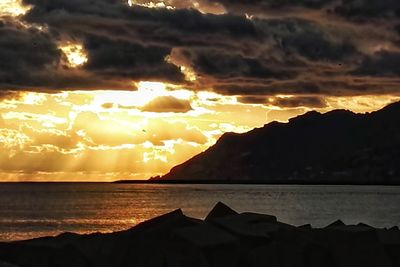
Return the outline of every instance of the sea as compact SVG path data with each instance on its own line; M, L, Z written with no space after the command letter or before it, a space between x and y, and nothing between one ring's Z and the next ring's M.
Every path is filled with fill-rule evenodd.
M217 202L221 201L239 212L254 212L275 215L279 221L299 226L308 223L315 227L325 227L339 218L347 224L355 224L362 222L375 227L385 227L400 226L400 187L392 186L366 186L268 185L164 184L126 184L104 183L0 183L0 241L10 241L57 235L64 232L88 233L99 232L105 233L128 229L143 221L179 208L189 217L204 218Z

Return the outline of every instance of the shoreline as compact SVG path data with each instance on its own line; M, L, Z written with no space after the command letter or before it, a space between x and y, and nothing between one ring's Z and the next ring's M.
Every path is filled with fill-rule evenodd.
M374 183L356 182L358 181L344 183L340 182L329 182L331 181L317 183L309 181L304 180L288 181L281 182L273 181L264 181L256 180L252 181L244 180L236 180L232 181L222 180L118 180L110 183L125 184L220 184L247 185L245 184L254 185L345 185L343 186L349 185L370 186L368 185L377 186L400 186L400 181L397 183Z
M294 266L301 267L380 266L400 266L400 232L398 227L386 228L375 228L362 223L355 225L345 225L342 221L338 220L323 228L314 228L310 225L294 226L279 221L275 216L248 212L238 213L219 201L204 220L188 217L179 209L141 223L123 231L108 233L79 234L71 233L64 233L54 237L43 237L24 241L0 242L0 267L30 266L34 267L61 266L87 267L126 266L180 267L189 266L207 267L226 266Z
M337 186L400 186L400 182L398 183L358 183L354 182L350 183L337 183L329 182L323 183L301 182L279 182L281 183L274 182L254 181L248 182L250 181L213 181L195 180L187 181L175 180L161 181L139 180L118 180L116 181L6 181L0 182L0 186L2 184L162 184L183 185L187 184L200 185L202 184L207 185L248 185L288 185L305 186L309 185L316 186L330 186L328 185Z
M87 184L95 183L104 184L194 184L237 185L296 185L300 186L305 185L317 185L325 186L323 185L352 186L400 186L400 178L398 182L381 183L373 182L357 181L357 180L349 182L349 181L344 182L338 181L323 181L315 182L307 180L289 180L285 181L271 180L162 180L149 179L145 180L126 180L104 181L0 181L0 185L3 184L54 184L73 183L80 184L78 183Z

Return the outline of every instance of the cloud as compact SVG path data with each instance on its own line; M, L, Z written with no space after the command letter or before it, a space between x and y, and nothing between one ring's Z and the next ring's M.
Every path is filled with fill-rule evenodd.
M278 97L270 99L269 100L267 104L270 105L277 106L283 108L296 108L300 107L317 108L323 108L327 107L327 103L326 102L323 98L312 96L300 96L298 97Z
M304 11L318 11L326 15L332 15L332 14L352 20L365 21L371 18L393 19L400 17L400 6L397 0L350 0L346 1L330 0L290 0L286 1L276 0L252 0L248 1L232 0L214 0L214 2L221 3L228 11L236 13L241 13L241 12L258 15L263 14L267 15L272 13L289 12L304 14Z
M189 100L179 99L172 96L161 96L155 98L141 108L142 111L151 112L167 112L184 113L189 111L193 109L192 108Z
M154 80L161 81L178 82L182 81L183 77L179 70L173 65L166 62L165 58L170 52L170 48L166 47L151 45L145 46L135 43L119 40L111 40L107 38L91 35L85 38L84 46L88 53L89 62L83 67L86 70L102 77L137 80Z
M319 94L328 94L336 92L330 88L325 87L323 92L321 88L318 83L308 82L303 81L303 79L298 80L280 81L261 83L260 84L254 83L238 82L235 84L223 84L215 86L215 90L223 94L234 95L267 95L269 96L279 94Z
M278 81L268 84L250 84L238 82L236 85L224 84L215 86L215 90L222 94L233 95L265 95L269 96L278 95L319 95L323 97L330 96L347 96L349 97L361 95L386 95L390 94L395 95L399 95L398 80L392 77L387 77L387 78L378 76L374 77L361 77L358 75L350 77L346 77L345 79L336 79L336 77L329 77L318 79L306 83L307 77L296 79L298 80L286 81Z
M282 79L289 78L296 75L289 70L285 70L283 65L273 59L268 59L264 60L259 58L249 57L245 57L239 54L232 54L218 50L204 49L202 50L195 50L187 51L186 54L190 59L188 59L196 72L199 76L210 77L223 80L232 78L237 79L243 78L268 79Z
M113 103L109 102L105 103L104 102L101 106L103 107L101 108L110 109L115 107L117 106Z
M304 114L307 110L303 108L294 108L292 109L272 110L268 111L267 113L267 117L268 121L274 121L287 122L289 119L299 115Z
M50 180L57 176L67 180L73 177L82 180L116 180L117 173L125 173L117 179L127 178L128 173L138 178L145 178L167 172L170 168L203 151L213 144L226 131L245 132L273 120L285 121L294 116L308 111L312 107L327 110L345 108L361 112L370 112L400 99L391 95L383 96L376 95L352 97L322 97L318 94L286 96L260 95L224 96L209 92L202 92L190 95L194 110L186 113L147 113L134 109L120 108L118 102L114 102L112 109L103 109L100 105L119 98L128 98L133 95L126 92L85 92L77 91L57 94L21 92L20 98L0 103L0 172L4 180L20 177L37 181L45 177ZM236 99L251 102L260 102L264 105L248 105L237 103ZM327 107L322 107L323 100L317 98L326 99ZM361 80L371 78L359 76ZM2 125L2 116L5 124Z
M8 100L19 99L21 95L20 92L14 91L1 91L0 89L0 102L6 100Z
M50 128L51 129L36 129L31 126L25 125L20 126L20 131L24 134L31 137L32 141L31 145L39 147L49 145L56 147L61 150L71 149L76 148L78 142L85 141L79 136L73 132L64 131Z
M1 113L0 114L0 128L2 128L6 126L6 125Z
M181 139L185 141L201 144L206 143L207 139L201 131L195 128L191 128L185 122L167 122L160 118L150 119L145 123L140 124L143 126L139 129L134 125L124 123L111 117L105 117L101 118L98 114L91 112L80 112L72 123L72 131L76 137L82 136L79 141L92 146L118 146L126 144L135 145L144 144L147 140L156 145L162 144L164 141ZM124 117L124 120L129 121L131 117Z
M221 14L226 12L222 5L211 0L197 0L193 1L181 0L136 0L131 2L134 4L147 7L152 8L187 9L196 9L204 13L208 13Z
M353 19L365 21L371 18L396 19L400 17L400 3L396 0L350 0L348 1L344 1L339 4L334 8L334 12L342 16Z
M323 108L327 107L327 103L325 99L321 97L315 96L305 96L283 97L276 97L254 96L243 96L238 98L238 102L249 104L263 104L269 106L274 106L282 108L296 108L300 107L315 108Z
M95 89L135 89L133 81L157 81L179 84L193 90L212 89L220 93L236 95L289 94L349 95L379 93L378 83L382 85L382 93L395 92L399 90L388 77L390 72L396 74L395 65L374 55L383 46L388 53L395 54L398 48L398 35L395 27L398 23L399 5L397 0L352 1L320 0L285 1L263 0L239 1L235 0L191 1L169 0L163 2L168 8L148 8L162 2L141 0L138 4L131 7L125 1L91 0L74 1L66 0L24 0L25 4L33 6L25 15L19 18L19 23L5 19L0 28L0 60L8 63L0 65L0 89L50 90ZM65 43L80 44L89 61L76 68L65 65L66 55L58 48ZM360 73L373 73L368 80L358 81ZM192 72L189 80L187 73L188 69Z
M153 119L148 121L144 128L146 140L148 140L155 145L159 145L166 141L170 140L174 140L181 139L185 141L200 144L204 144L207 142L207 138L202 132L202 131L195 127L192 127L183 121L167 122L161 119Z
M255 96L249 95L251 96L242 96L238 97L238 101L241 103L248 104L263 104L267 103L267 97L263 96Z
M315 9L318 9L331 3L336 1L334 0L289 0L285 1L277 0L250 0L246 1L234 0L214 0L223 4L228 7L237 7L245 8L243 7L263 8L280 9L284 8L303 7Z
M48 78L45 72L50 69L56 67L60 59L61 54L50 35L34 29L28 30L12 23L3 23L0 27L0 87L9 89L21 86L28 87L33 87L48 84Z
M124 144L136 144L144 142L144 138L137 135L132 127L127 127L120 123L114 120L110 119L101 119L98 114L91 112L80 112L77 116L73 122L72 130L77 133L81 131L81 133L85 138L86 143L93 145L97 145L116 146Z
M400 72L400 52L380 51L370 56L366 57L361 64L354 72L355 75L366 76L388 77L392 77L399 78Z
M7 92L11 89L36 90L51 89L57 91L63 89L81 89L83 88L92 89L108 87L113 88L133 88L127 84L122 84L121 80L110 79L110 77L97 75L95 72L84 72L80 70L70 70L65 68L62 63L63 57L62 53L57 44L57 39L51 34L33 27L22 26L11 21L5 21L0 27L0 63L0 89Z

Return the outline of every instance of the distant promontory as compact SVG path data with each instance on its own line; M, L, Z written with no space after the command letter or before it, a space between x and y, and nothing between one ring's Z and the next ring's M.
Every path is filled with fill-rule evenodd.
M204 182L208 181L263 183L361 184L400 184L400 102L387 106L379 111L363 114L358 114L345 110L336 110L323 114L313 111L289 120L288 123L273 122L243 134L231 133L225 133L214 146L173 168L165 176L153 178L153 181L179 181L186 182L195 181Z

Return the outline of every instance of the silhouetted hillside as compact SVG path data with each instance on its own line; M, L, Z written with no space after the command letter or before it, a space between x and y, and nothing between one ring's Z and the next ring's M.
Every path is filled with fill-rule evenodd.
M175 167L166 175L157 179L166 180L208 180L277 182L288 183L294 182L307 183L376 183L380 184L393 183L398 183L400 172L400 103L394 103L376 112L365 114L357 114L344 110L336 110L323 114L313 111L292 119L287 123L272 122L262 127L243 134L227 133L222 136L214 146L182 164Z

